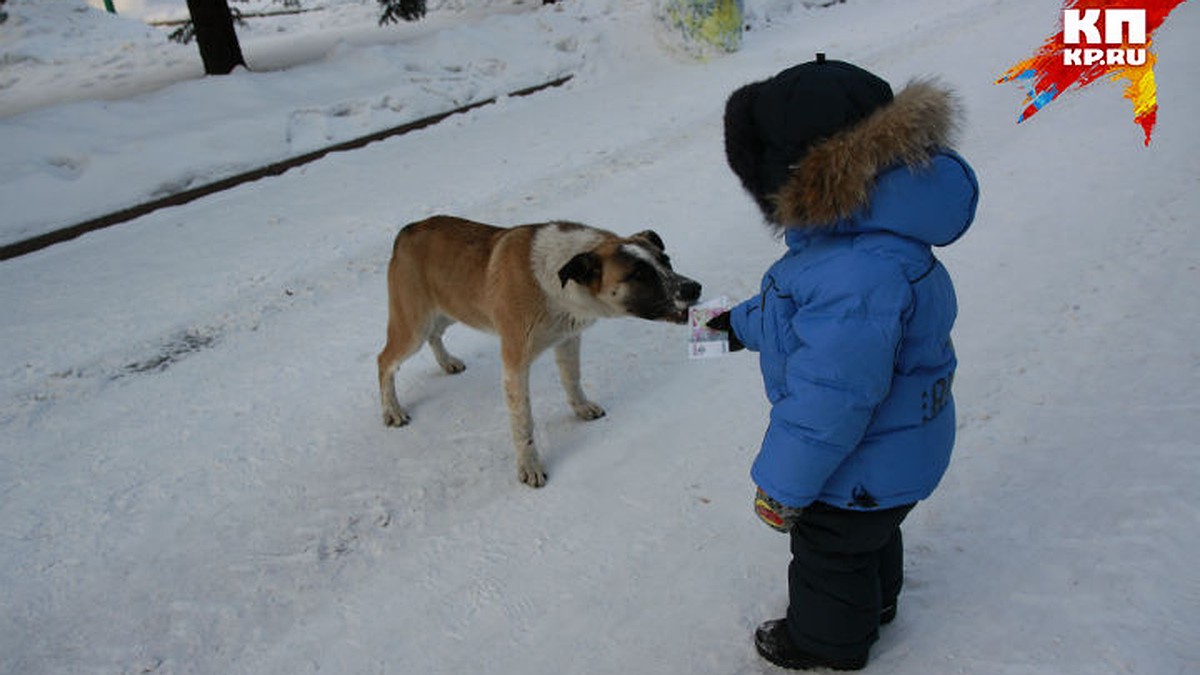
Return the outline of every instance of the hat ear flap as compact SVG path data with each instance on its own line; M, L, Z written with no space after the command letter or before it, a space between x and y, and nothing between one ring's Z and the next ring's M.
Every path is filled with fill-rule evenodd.
M766 81L745 85L732 93L726 103L724 117L724 137L727 162L745 188L755 200L768 219L774 210L765 192L760 168L765 147L760 137L754 114L754 105Z

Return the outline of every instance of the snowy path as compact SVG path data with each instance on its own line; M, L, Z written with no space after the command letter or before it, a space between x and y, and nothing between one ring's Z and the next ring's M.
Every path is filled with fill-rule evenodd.
M551 483L537 492L515 482L494 340L452 328L447 345L469 364L464 375L443 376L425 352L399 373L399 391L415 413L410 428L386 430L379 420L374 364L385 321L383 275L392 235L404 223L441 210L506 225L564 216L627 233L650 226L662 234L678 269L704 281L707 295L747 296L778 249L723 163L719 117L724 93L824 47L902 82L914 73L938 72L960 89L972 115L962 148L979 169L985 197L972 235L945 253L961 296L960 447L942 490L913 514L907 529L910 581L899 618L875 649L871 673L1167 673L1200 669L1194 634L1200 582L1191 565L1200 539L1198 381L1196 263L1200 162L1194 126L1161 124L1152 152L1141 148L1116 88L1081 93L1016 129L1016 93L990 83L1025 40L1038 42L1046 12L1012 3L977 0L934 22L912 19L912 3L847 6L764 34L741 55L693 66L658 56L648 39L624 38L630 61L533 98L505 101L439 125L0 265L4 325L0 407L0 673L765 673L748 640L755 623L782 612L786 542L752 520L747 473L766 419L761 386L751 357L689 364L680 327L625 321L600 324L584 338L584 382L609 417L583 424L565 406L549 359L534 367L532 404ZM1197 82L1195 7L1160 37L1160 82ZM1164 85L1163 114L1198 119L1200 95ZM841 30L836 46L817 39L834 19Z

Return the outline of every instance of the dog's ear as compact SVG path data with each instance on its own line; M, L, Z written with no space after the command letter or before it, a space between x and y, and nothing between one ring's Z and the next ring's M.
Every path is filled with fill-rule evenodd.
M632 239L638 239L651 245L661 251L665 251L665 244L659 235L652 230L644 230L646 231L639 232L629 237Z
M593 252L587 251L576 255L558 271L558 276L564 288L569 280L573 280L580 284L585 286L589 285L599 277L602 272L602 266L599 256Z

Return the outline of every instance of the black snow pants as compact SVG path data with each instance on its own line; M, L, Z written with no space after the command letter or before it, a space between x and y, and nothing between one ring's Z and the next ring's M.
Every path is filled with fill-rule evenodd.
M881 609L895 604L903 582L903 548L900 525L914 505L907 505L879 511L849 511L818 502L806 508L790 533L793 559L789 567L789 604L787 626L795 644L805 652L829 658L853 658L866 655L878 636Z

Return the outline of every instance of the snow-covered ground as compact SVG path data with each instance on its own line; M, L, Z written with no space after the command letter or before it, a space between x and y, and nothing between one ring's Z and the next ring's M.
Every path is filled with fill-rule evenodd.
M438 124L0 264L0 651L0 673L768 673L751 646L753 626L784 611L787 542L755 521L748 473L768 412L753 356L687 361L684 328L622 319L600 324L584 337L584 385L610 415L584 424L564 404L550 358L533 369L534 417L551 482L538 491L516 483L494 338L454 327L447 346L469 363L464 375L443 376L425 351L399 372L398 388L415 421L399 431L379 422L374 356L383 343L386 256L400 225L442 211L505 225L567 217L627 233L653 226L663 236L679 270L704 282L707 296L747 297L780 250L723 161L720 114L729 91L822 51L872 69L899 86L913 76L936 75L959 90L970 117L959 148L976 165L984 193L972 233L941 254L959 285L959 445L944 484L906 523L908 581L898 621L884 630L868 672L914 674L1200 673L1200 460L1200 223L1200 9L1185 2L1156 35L1159 123L1148 149L1115 82L1067 95L1018 127L1021 91L992 81L1055 30L1056 1L854 0L825 9L751 0L743 51L702 62L669 50L648 2L569 0L553 7L496 0L438 5L423 24L377 28L371 2L328 2L324 11L253 22L240 33L252 71L202 79L196 47L175 45L135 20L178 17L181 1L127 2L114 18L74 0L9 0L0 34L0 240L8 242L356 135L572 73L567 86L481 108Z

